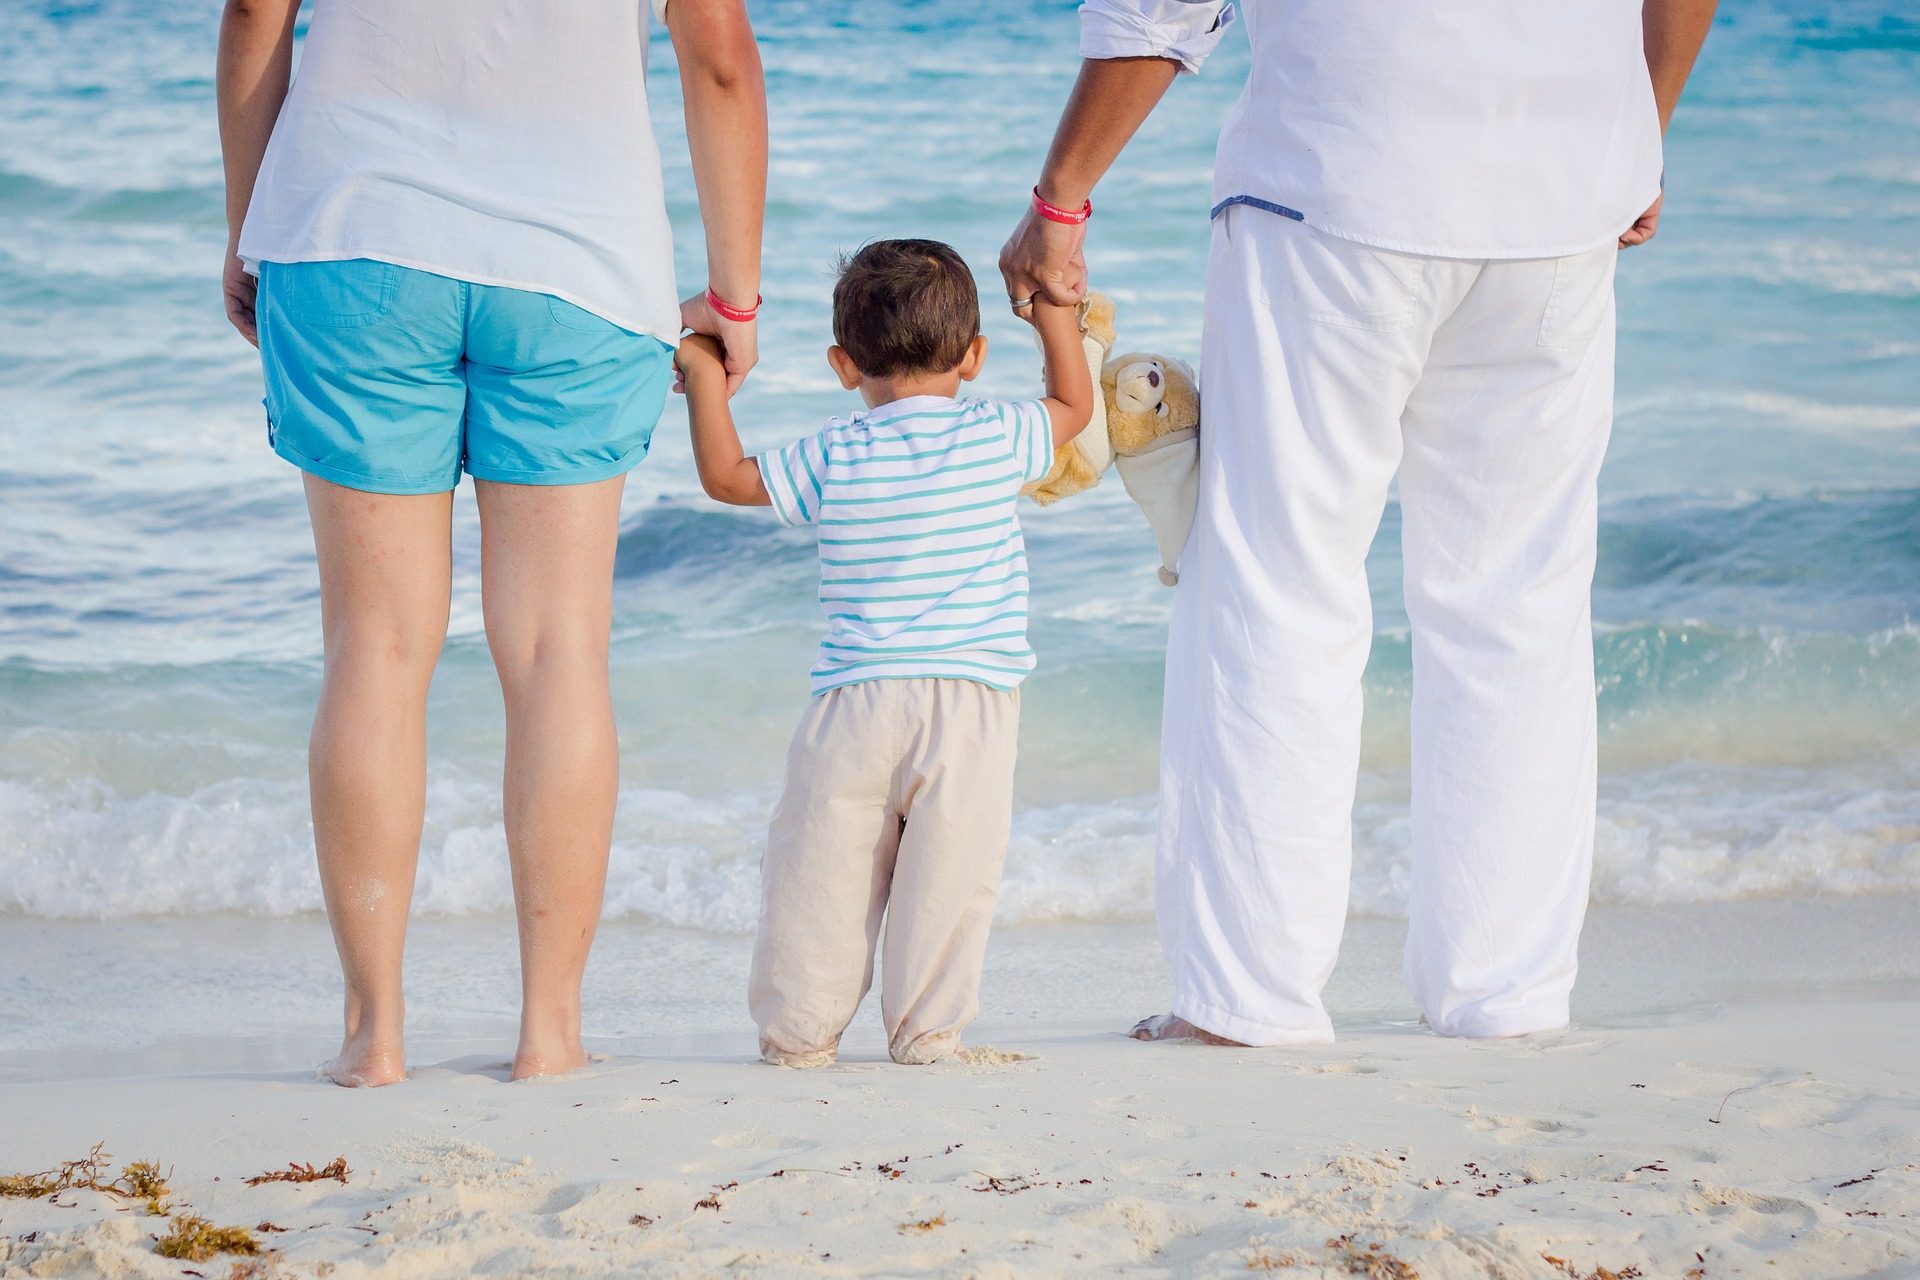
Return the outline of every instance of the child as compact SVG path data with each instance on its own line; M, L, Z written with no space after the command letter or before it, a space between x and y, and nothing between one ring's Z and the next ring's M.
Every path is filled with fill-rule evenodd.
M935 241L876 241L843 263L834 293L832 369L869 410L829 421L819 433L754 459L745 458L730 413L719 346L703 336L686 337L679 351L699 475L709 496L732 505L770 505L785 524L818 524L823 603L830 625L812 672L812 699L793 740L762 866L763 904L748 996L765 1062L796 1066L827 1064L870 983L883 913L887 916L881 1007L894 1061L922 1065L952 1054L978 1009L978 986L1010 828L1020 684L1035 662L1026 638L1027 570L1015 505L1020 488L1049 472L1055 447L1086 427L1094 396L1074 309L1036 303L1031 317L1043 345L1047 398L1018 404L955 397L980 372L986 352L973 276L956 251Z

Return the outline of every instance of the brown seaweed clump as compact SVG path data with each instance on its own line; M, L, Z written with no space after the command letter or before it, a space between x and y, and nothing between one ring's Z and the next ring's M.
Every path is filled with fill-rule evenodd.
M244 1227L216 1227L208 1219L194 1215L185 1214L173 1217L171 1232L157 1240L156 1251L162 1256L185 1261L204 1262L219 1254L259 1255L263 1250L251 1230Z
M255 1186L270 1182L309 1183L324 1180L334 1180L344 1185L350 1172L343 1155L318 1170L311 1164L289 1162L288 1169L265 1172L245 1180L246 1185Z
M154 1161L136 1161L124 1166L118 1177L108 1181L103 1179L110 1166L111 1156L103 1151L104 1143L96 1143L84 1157L61 1163L52 1169L34 1173L0 1175L0 1197L34 1199L47 1197L69 1190L92 1190L124 1198L144 1201L149 1212L157 1216L167 1212L165 1198L170 1192L171 1169L163 1175Z

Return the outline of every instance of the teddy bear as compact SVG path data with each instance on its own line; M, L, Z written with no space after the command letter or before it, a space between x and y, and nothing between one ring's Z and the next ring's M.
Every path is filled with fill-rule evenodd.
M1191 367L1171 357L1137 352L1106 358L1115 341L1114 304L1105 294L1090 293L1082 306L1083 341L1091 368L1102 391L1087 429L1057 450L1050 474L1022 491L1043 506L1095 486L1109 464L1117 469L1128 492L1147 517L1161 554L1160 580L1170 587L1178 582L1178 560L1191 530L1197 505L1200 403L1197 379Z

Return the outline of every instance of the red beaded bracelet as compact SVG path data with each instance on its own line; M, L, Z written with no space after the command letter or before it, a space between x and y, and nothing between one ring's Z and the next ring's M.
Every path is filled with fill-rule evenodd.
M758 295L751 308L744 309L733 307L718 296L710 285L705 295L707 301L712 310L723 319L738 323L754 322L763 299Z
M1091 216L1093 211L1090 198L1079 211L1072 211L1053 205L1042 198L1036 185L1033 192L1032 203L1033 209L1044 218L1059 223L1070 225L1084 224Z

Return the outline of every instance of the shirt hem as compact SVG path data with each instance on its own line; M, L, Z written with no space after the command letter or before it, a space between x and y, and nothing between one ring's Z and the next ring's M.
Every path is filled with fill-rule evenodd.
M1247 206L1299 222L1319 232L1371 248L1415 256L1470 260L1542 259L1567 257L1618 243L1619 237L1662 192L1656 185L1616 231L1572 241L1514 247L1463 246L1405 240L1330 223L1286 203L1244 193L1217 196L1209 218L1217 218L1230 207Z
M654 338L676 348L680 332L677 323L670 332L641 321L638 317L589 300L574 292L530 281L463 270L404 255L388 253L373 249L253 254L243 244L239 250L245 270L258 277L260 262L283 264L338 262L365 259L423 272L466 283L513 289L558 298L581 308L634 335Z
M811 690L811 695L816 697L840 688L855 684L884 680L913 680L936 679L967 680L1001 692L1013 692L1024 682L1026 675L1007 681L997 681L978 674L963 674L955 672L853 672L843 678L822 682L816 679Z

